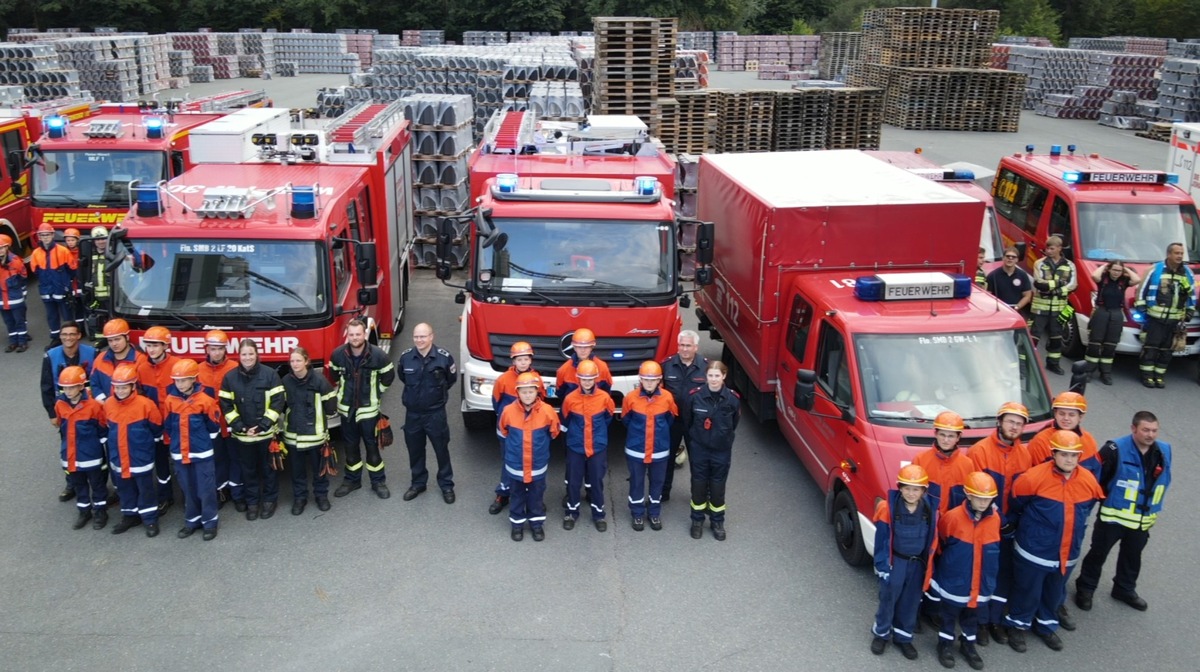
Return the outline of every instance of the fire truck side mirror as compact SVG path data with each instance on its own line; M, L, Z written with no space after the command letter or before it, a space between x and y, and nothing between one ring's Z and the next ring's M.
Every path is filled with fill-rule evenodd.
M373 286L374 287L362 287L357 290L357 301L360 306L365 306L376 305L378 302L378 288Z
M816 375L813 370L802 369L797 372L797 381L794 388L793 395L793 405L802 410L809 411L813 409L815 401L815 387Z
M1016 242L1015 245L1018 255L1018 259L1024 259L1026 255L1027 251L1027 242Z
M1070 382L1069 391L1075 392L1084 395L1089 376L1090 368L1089 361L1081 360L1074 363L1071 370L1072 373Z
M713 280L713 271L711 267L706 266L696 268L694 276L694 281L697 286L705 286L711 284Z
M355 261L359 285L368 286L375 285L377 281L378 269L377 256L375 242L360 242L355 244Z
M25 164L22 153L19 149L8 153L6 157L10 174L15 184L17 179L24 170Z
M706 266L712 264L714 257L715 228L713 222L700 222L697 227L696 250L696 264Z
M452 270L450 262L451 250L455 233L452 219L443 219L439 221L435 247L437 260L436 261L435 274L438 279L444 281L451 278Z

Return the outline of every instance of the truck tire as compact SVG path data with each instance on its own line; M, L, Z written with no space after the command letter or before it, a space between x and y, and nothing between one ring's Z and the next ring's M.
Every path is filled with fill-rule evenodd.
M1074 360L1080 359L1085 355L1086 343L1079 325L1079 320L1078 316L1073 315L1063 330L1062 343L1062 355Z
M848 564L855 567L866 566L870 560L866 550L862 535L861 527L858 523L858 513L854 500L849 491L842 489L835 497L832 515L832 520L835 543L844 561Z

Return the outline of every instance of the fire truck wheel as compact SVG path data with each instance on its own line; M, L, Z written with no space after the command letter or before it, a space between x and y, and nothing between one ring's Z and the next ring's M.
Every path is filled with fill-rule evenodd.
M836 496L833 508L833 522L835 542L845 562L852 566L866 566L870 560L866 550L858 520L858 514L852 495L846 490L842 490Z
M6 219L0 218L0 233L9 236L14 243L10 248L10 252L23 257L27 256L25 246L16 232L15 227Z
M495 414L491 412L481 411L463 411L462 415L465 428L470 431L481 431L494 429L496 424L497 419Z
M1073 316L1064 327L1062 339L1062 351L1063 355L1071 359L1079 359L1083 357L1086 346L1081 334L1076 316Z

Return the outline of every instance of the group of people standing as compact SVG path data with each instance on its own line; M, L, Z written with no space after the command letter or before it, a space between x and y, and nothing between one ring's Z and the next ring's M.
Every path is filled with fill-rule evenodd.
M54 227L43 223L37 230L37 242L30 256L30 262L27 267L19 253L19 242L4 234L0 234L0 310L8 335L5 352L25 352L30 341L27 319L26 293L30 273L37 279L40 297L44 304L50 341L47 349L61 344L60 333L63 324L77 324L82 332L89 310L103 315L110 297L104 258L108 233L104 226L97 226L91 232L92 247L89 254L81 255L81 232L73 228L65 230L62 243L56 241Z
M496 515L509 505L510 537L521 542L527 523L536 542L544 540L546 478L552 443L562 433L566 433L566 495L563 500L563 529L572 531L581 515L582 499L587 498L594 527L601 532L607 531L604 484L607 468L609 432L617 407L610 393L613 379L606 363L594 355L596 340L593 331L582 327L572 334L570 358L556 371L555 392L562 405L558 413L549 405L540 375L532 367L534 352L527 342L516 342L510 347L511 367L499 377L492 391L503 460L501 475L489 513ZM632 530L662 530L662 504L669 499L680 442L686 445L692 474L691 537L702 539L704 522L708 518L714 538L725 541L725 490L733 441L740 414L738 396L724 384L728 371L722 362L709 362L698 354L699 334L686 329L678 335L678 352L663 362L645 361L639 367L637 388L623 397L621 419L626 428L624 452L629 473L629 505Z
M1142 317L1142 348L1139 361L1141 384L1148 388L1165 388L1165 372L1177 348L1177 339L1186 333L1186 327L1196 313L1196 289L1194 275L1184 261L1185 249L1181 242L1167 246L1165 259L1154 264L1144 278L1121 260L1112 260L1096 268L1091 275L1098 289L1089 323L1085 358L1091 372L1098 372L1102 384L1112 385L1113 362L1126 320L1126 291L1140 287L1133 307ZM1063 240L1055 234L1046 240L1045 255L1034 263L1032 277L1018 266L1020 253L1015 246L1004 249L1002 266L986 274L982 270L984 251L981 247L976 283L1019 312L1028 315L1033 336L1045 335L1047 339L1045 368L1052 373L1063 374L1061 359L1065 324L1075 317L1068 298L1078 285L1077 271L1073 262L1063 256Z
M997 411L997 430L968 448L959 447L965 422L958 414L946 410L935 418L935 445L899 470L896 487L875 509L874 567L880 583L880 603L872 630L871 652L881 656L892 641L908 660L919 657L912 640L922 612L938 629L937 659L946 669L955 667L955 646L972 669L984 669L978 648L994 640L1022 653L1026 651L1025 633L1031 631L1053 651L1065 648L1058 629L1075 630L1074 620L1065 605L1069 577L1079 562L1088 519L1097 502L1100 506L1090 545L1076 583L1075 602L1080 610L1091 610L1105 560L1114 545L1121 544L1111 597L1141 611L1149 607L1136 590L1141 556L1171 480L1171 446L1157 439L1158 419L1146 410L1134 414L1129 435L1098 446L1093 436L1080 426L1088 404L1081 394L1065 391L1053 401L1054 422L1025 444L1020 439L1029 417L1023 404L1007 402Z

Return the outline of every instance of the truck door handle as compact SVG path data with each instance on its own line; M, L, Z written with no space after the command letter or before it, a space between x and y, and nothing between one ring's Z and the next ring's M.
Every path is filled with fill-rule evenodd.
M790 371L790 367L786 361L780 363L781 368L785 371Z

